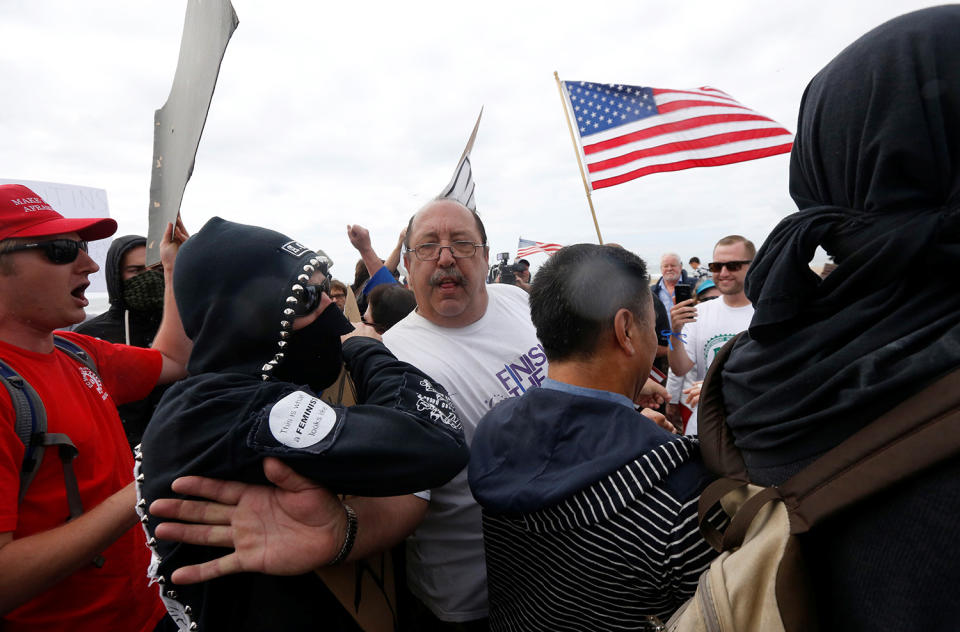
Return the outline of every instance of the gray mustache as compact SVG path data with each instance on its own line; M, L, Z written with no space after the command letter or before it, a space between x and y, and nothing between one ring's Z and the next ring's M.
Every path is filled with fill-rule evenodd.
M431 276L429 282L430 286L437 286L445 279L452 279L462 285L466 285L466 280L462 273L457 268L449 268L435 271Z

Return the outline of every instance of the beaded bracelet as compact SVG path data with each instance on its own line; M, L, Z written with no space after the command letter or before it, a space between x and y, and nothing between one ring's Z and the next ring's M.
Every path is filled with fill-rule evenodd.
M328 563L328 566L336 565L346 559L353 547L358 529L358 519L355 511L349 504L342 504L347 517L346 534L342 547L335 557Z

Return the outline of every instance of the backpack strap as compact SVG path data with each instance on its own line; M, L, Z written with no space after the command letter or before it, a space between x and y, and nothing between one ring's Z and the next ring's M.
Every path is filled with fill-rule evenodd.
M25 451L21 468L18 502L21 502L42 461L44 449L42 440L46 434L46 418L45 409L35 389L4 361L0 360L0 380L8 391L15 416L15 432L25 447Z
M800 534L838 510L933 466L960 455L960 370L956 370L933 383L860 430L780 486L780 490L791 516L791 532Z
M707 372L701 390L698 412L698 433L701 444L701 452L704 463L712 471L724 477L746 482L750 481L745 463L739 449L735 446L733 434L726 422L726 415L722 391L723 385L722 368L730 354L733 347L743 335L742 331L727 342L716 355Z
M45 407L35 389L4 361L0 360L0 380L7 389L15 412L15 432L26 447L21 469L18 503L22 501L42 462L46 447L57 447L63 470L70 520L84 513L76 476L72 463L79 452L71 439L64 433L48 433ZM55 346L76 361L96 372L96 366L89 354L80 346L65 338L54 335Z
M960 369L941 378L901 403L833 448L764 497L767 502L775 497L783 499L790 513L791 533L804 533L814 525L837 511L884 489L910 476L960 455L960 433L955 431L960 421ZM745 464L727 424L722 392L722 369L733 347L743 334L739 334L722 348L709 369L702 388L698 422L703 460L710 470L735 481L749 481ZM746 521L760 509L763 501L759 498L742 512ZM713 505L723 495L720 486L703 503L713 500ZM735 542L739 534L734 532L731 537L724 534L724 543ZM729 482L727 491L739 487Z

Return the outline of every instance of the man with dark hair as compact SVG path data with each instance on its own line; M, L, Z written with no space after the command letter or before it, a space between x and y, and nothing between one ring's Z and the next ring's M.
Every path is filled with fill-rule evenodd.
M472 443L469 476L470 488L482 508L492 630L587 630L636 629L647 615L666 618L695 590L698 576L713 557L712 548L699 536L696 500L710 477L699 460L696 441L667 432L636 411L634 402L642 397L657 346L652 298L645 263L627 250L581 243L561 249L540 269L530 294L531 318L549 361L548 377L540 387L498 405L481 420Z
M691 276L692 280L699 282L701 279L708 278L712 275L707 268L701 267L701 263L698 257L694 256L689 259L689 264L693 272Z
M341 312L344 311L346 300L347 286L339 280L333 279L330 285L330 296Z

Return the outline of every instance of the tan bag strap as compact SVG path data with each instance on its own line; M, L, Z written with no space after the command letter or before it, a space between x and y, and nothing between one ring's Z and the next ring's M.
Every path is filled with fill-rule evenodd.
M838 510L930 467L960 455L960 369L938 380L920 392L904 401L847 439L780 486L781 491L791 515L791 532L803 533L816 523Z
M723 534L706 520L707 515L727 494L748 484L747 482L726 478L721 478L710 483L702 492L698 501L698 518L700 531L707 543L719 552L723 550Z
M899 481L960 454L960 369L943 377L898 405L835 447L780 486L779 491L790 513L792 533L803 533L824 518ZM698 422L703 460L709 469L728 478L743 481L749 480L742 456L734 443L732 432L727 424L722 392L722 368L742 333L726 343L718 353L708 372L702 388Z

